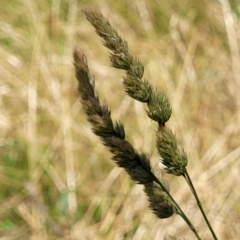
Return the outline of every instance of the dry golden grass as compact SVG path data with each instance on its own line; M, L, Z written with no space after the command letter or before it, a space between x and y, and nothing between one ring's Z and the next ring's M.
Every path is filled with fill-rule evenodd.
M95 6L109 19L111 23L128 42L131 53L141 59L145 67L145 76L153 85L165 90L173 107L173 115L168 124L175 132L179 141L188 154L189 161L188 170L194 182L205 210L219 239L239 239L240 233L239 168L240 144L240 60L238 43L240 37L239 2L235 1L221 0L217 1L186 1L182 2L175 0L164 3L157 1L138 0L128 1L90 1L64 0L54 1L12 0L3 2L0 11L0 74L0 214L0 240L21 239L130 239L138 240L162 239L165 234L175 235L183 239L195 238L183 221L176 215L166 220L159 220L148 210L148 203L141 186L132 183L125 172L115 166L111 160L111 156L91 130L78 99L77 82L74 76L72 53L75 44L79 44L88 57L89 65L96 80L96 86L102 99L106 99L112 110L113 118L123 120L128 138L136 148L141 149L150 154L152 163L156 171L168 178L171 183L171 191L199 231L203 239L211 239L209 232L183 179L170 177L158 170L158 157L155 145L155 124L147 118L143 105L127 97L121 85L121 79L123 72L110 67L107 51L81 12L81 8L87 5Z

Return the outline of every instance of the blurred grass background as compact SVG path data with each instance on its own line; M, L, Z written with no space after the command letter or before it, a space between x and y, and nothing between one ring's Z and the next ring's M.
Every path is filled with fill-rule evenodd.
M123 121L128 138L136 148L146 151L150 156L152 165L156 173L163 176L169 180L172 193L188 215L204 239L211 239L209 232L183 179L169 176L160 171L158 167L159 160L155 147L155 135L156 125L147 118L143 105L127 97L121 85L122 71L111 68L108 58L108 53L80 10L85 6L93 6L100 10L124 38L128 41L130 52L141 60L145 66L145 77L154 85L167 93L173 108L173 115L168 124L177 136L180 144L187 151L189 160L188 169L210 221L220 239L239 239L240 233L239 169L240 143L240 57L239 53L240 23L240 3L236 0L183 1L125 0L120 1L102 0L44 0L40 1L28 0L2 1L0 11L0 193L0 240L23 239L162 239L165 234L177 236L183 239L194 239L193 235L183 221L176 215L169 219L159 220L148 210L148 203L141 186L135 185L121 169L117 168L111 160L111 156L91 130L78 99L77 86L72 63L72 52L75 45L80 45L87 55L92 74L96 79L96 86L101 99L105 99L111 108L114 119Z

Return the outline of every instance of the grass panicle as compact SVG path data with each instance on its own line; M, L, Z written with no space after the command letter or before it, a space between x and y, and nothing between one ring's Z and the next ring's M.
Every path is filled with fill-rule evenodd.
M147 80L143 79L144 71L144 67L140 60L133 56L129 52L127 43L110 24L106 18L99 11L89 8L84 8L83 11L87 19L94 27L98 35L102 38L104 46L110 50L110 60L113 67L125 70L125 75L123 78L123 85L127 94L134 99L147 104L148 108L147 112L147 116L158 123L156 146L161 160L167 173L177 176L183 176L186 180L194 196L214 239L218 239L217 238L204 212L194 187L186 169L188 161L186 152L178 147L176 138L172 131L166 126L166 122L170 119L172 113L172 109L168 99L165 94L152 86ZM132 180L144 185L144 189L149 201L149 206L158 218L167 218L176 213L181 216L193 232L197 239L201 239L191 222L169 192L169 188L163 181L158 179L151 170L150 162L146 154L137 152L129 142L125 140L124 126L120 123L113 123L110 111L106 104L101 105L94 89L94 84L91 79L87 64L87 60L81 49L77 46L74 52L74 58L76 74L79 84L78 88L83 106L89 121L92 125L93 132L101 138L105 146L109 148L113 155L113 159L119 166L124 168L130 176Z
M128 50L128 44L117 32L110 24L106 18L99 11L89 8L85 8L82 10L85 15L88 21L92 24L95 29L97 33L103 40L103 44L111 51L110 56L110 60L113 67L117 68L124 69L126 74L123 79L123 84L125 88L126 93L132 98L141 102L147 103L148 107L148 116L153 120L157 122L161 125L164 125L169 119L171 115L172 111L168 100L164 93L161 92L156 89L154 89L148 81L142 79L144 72L144 67L140 60L130 54Z
M145 153L138 153L129 142L125 140L125 134L124 127L120 122L113 123L111 116L111 112L106 104L101 104L94 89L94 85L88 69L87 61L86 57L80 48L81 47L76 47L74 53L74 62L76 73L76 77L78 80L79 85L78 88L82 104L85 111L88 117L88 121L91 123L93 132L100 137L103 142L110 150L112 152L114 161L118 164L119 167L123 167L128 173L133 180L141 184L145 184L154 181L156 177L152 174L150 163Z

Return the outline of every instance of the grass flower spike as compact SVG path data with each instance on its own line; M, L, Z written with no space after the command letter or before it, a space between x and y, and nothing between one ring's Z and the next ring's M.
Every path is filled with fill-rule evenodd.
M148 198L150 208L158 218L169 218L175 213L180 215L195 235L197 239L201 239L197 231L191 222L171 195L169 186L165 180L158 178L152 170L148 155L135 149L125 138L125 132L123 124L119 122L113 122L110 111L106 103L101 104L97 94L94 88L94 82L91 77L87 63L87 59L80 47L76 47L74 51L74 61L76 76L79 84L78 88L82 105L90 123L91 123L93 132L100 137L103 143L110 151L113 155L112 159L129 174L132 180L144 186L144 190ZM102 38L104 46L110 50L110 57L111 65L116 68L125 70L125 75L123 78L123 85L127 94L134 99L147 105L146 115L158 124L158 128L156 132L156 147L159 154L160 160L164 165L167 173L177 176L183 176L190 188L196 200L200 210L214 239L218 239L217 238L204 212L196 192L186 168L188 161L187 156L184 150L180 150L175 136L171 130L166 126L166 122L170 119L172 113L172 109L168 99L165 94L150 84L150 82L143 78L144 72L144 67L140 60L130 54L128 50L128 44L118 33L103 16L99 11L90 8L82 9L87 19L95 29L97 34Z

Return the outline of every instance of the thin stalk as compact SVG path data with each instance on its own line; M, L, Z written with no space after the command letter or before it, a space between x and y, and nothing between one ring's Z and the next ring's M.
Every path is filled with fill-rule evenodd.
M214 239L217 240L218 240L218 239L208 219L203 209L200 201L196 191L189 175L187 171L187 169L185 173L183 176L188 184L196 200L200 210L208 227L211 232Z
M165 192L166 192L168 196L174 204L177 209L178 209L179 213L178 213L184 220L189 227L195 235L196 236L198 240L201 240L200 236L199 236L197 231L185 214L177 203L161 182L162 181L159 181L157 177L156 178L154 174L155 181L154 179L154 181L161 186L161 187L164 191Z

